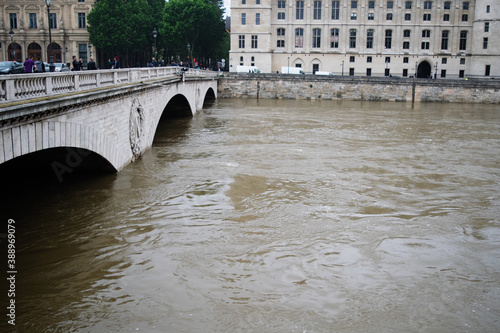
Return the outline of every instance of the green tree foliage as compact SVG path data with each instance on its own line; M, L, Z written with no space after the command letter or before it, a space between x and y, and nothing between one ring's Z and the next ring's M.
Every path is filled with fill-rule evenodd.
M190 52L189 56L192 60L194 55L198 58L203 58L207 59L217 55L217 50L224 45L225 31L225 25L223 17L224 11L222 7L223 3L221 0L169 0L165 6L164 24L160 31L170 55L175 56L180 56L185 59L188 51L187 45L190 44Z
M161 24L163 8L165 3L164 0L101 0L96 2L94 7L87 17L90 42L102 51L110 56L114 54L118 55L122 57L126 56L134 59L141 55L144 55L145 51L150 50L153 43L152 30Z

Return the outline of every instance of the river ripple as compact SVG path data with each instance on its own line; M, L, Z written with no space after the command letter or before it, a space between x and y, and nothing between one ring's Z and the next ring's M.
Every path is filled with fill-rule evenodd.
M23 206L12 206L9 211L20 227L17 236L23 247L18 250L18 332L429 332L500 332L500 114L496 105L416 104L332 101L247 100L224 99L190 119L167 120L160 125L152 150L118 174L88 178L40 192L27 193Z

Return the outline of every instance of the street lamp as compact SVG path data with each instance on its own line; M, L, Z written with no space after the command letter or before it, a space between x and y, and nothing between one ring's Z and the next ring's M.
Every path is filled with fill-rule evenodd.
M191 62L190 57L190 47L191 47L189 43L187 44L188 54L188 67L192 67L190 65L190 60Z
M288 73L289 75L289 71L290 65L289 67L290 57L288 57L288 65L287 70L288 68Z
M158 33L155 27L153 31L152 34L153 32L154 42L154 53L155 61L157 57L156 52L157 47L156 46L156 40Z
M51 35L50 8L50 4L51 0L45 0L45 2L47 6L48 19L49 31L49 66L50 72L54 72L55 70L54 60L53 55L53 49Z
M342 76L344 76L344 60L342 60L342 65L341 63L342 71Z
M92 58L92 53L91 48L92 50L92 46L89 42L88 46L89 52L89 58Z
M11 53L12 57L12 61L15 61L15 52L13 43L13 39L14 33L11 27L11 30L9 32L11 39L11 45L12 51Z
M438 63L437 61L435 65L435 70L434 79L437 79Z

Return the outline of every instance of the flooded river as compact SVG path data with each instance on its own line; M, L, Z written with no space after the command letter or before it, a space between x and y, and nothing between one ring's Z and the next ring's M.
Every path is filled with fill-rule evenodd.
M429 104L377 103L371 102L221 99L191 119L172 119L161 122L152 149L118 174L95 176L41 189L23 189L22 202L11 202L3 211L16 221L17 258L16 301L16 326L7 325L6 315L0 326L16 332L455 332L500 332L500 113L497 105Z

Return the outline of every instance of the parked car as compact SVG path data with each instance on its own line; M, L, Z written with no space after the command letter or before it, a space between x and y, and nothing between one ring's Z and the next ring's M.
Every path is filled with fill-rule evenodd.
M23 64L19 62L13 61L3 61L1 62L0 63L0 74L15 74L24 73L24 71Z
M68 64L62 63L54 63L55 67L55 72L61 72L70 71L70 68L66 65ZM46 70L47 72L47 68L46 66Z

